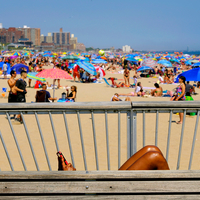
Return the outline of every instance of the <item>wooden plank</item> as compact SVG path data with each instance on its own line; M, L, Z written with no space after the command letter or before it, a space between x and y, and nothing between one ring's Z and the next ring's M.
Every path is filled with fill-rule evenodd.
M54 196L50 195L52 196L7 196L1 197L1 200L13 200L11 199L16 200L22 199L25 200L46 199L56 199L57 200L61 199L61 200L65 199L69 200L74 199L80 199L85 200L85 199L89 200L96 199L106 199L104 200L111 199L124 199L143 200L153 200L157 199L162 200L198 200L200 199L200 195L141 195L143 196L139 195L112 195L108 196L102 195L92 195L74 196Z
M0 182L0 194L31 194L38 193L45 194L49 193L72 194L79 194L86 193L90 194L99 193L99 194L110 193L116 194L117 193L121 193L125 194L125 193L145 194L168 193L166 194L175 193L199 193L200 186L199 185L199 181L137 181L64 181L52 181L40 182L36 181L32 182L27 181L25 182Z
M163 170L153 171L155 170L149 171L144 171L141 170L137 171L85 171L67 171L37 172L38 171L32 172L21 172L17 171L13 172L5 172L1 171L0 174L0 181L8 179L14 180L17 179L47 179L45 180L52 179L50 180L57 179L89 179L87 180L94 179L200 179L200 171L190 170L183 171L171 170L167 170L161 171Z

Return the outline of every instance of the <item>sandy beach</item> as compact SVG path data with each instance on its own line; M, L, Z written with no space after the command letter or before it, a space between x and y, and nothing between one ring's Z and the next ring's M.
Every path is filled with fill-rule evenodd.
M109 101L114 93L127 93L134 92L134 88L113 88L109 87L104 83L80 83L69 80L61 80L61 86L70 86L75 85L78 89L76 101L78 102ZM48 170L48 166L46 160L36 121L34 115L25 115L25 119L29 132L39 166L40 170L44 171ZM88 170L96 170L92 126L91 115L86 114L81 116L87 164ZM80 138L78 124L76 115L66 115L69 127L69 131L71 139L75 163L76 170L84 170L84 166ZM23 166L21 161L13 138L12 133L5 115L0 115L1 131L9 152L15 171L23 171ZM97 141L97 146L100 170L107 170L106 142L105 123L104 115L99 114L95 114L95 121ZM57 170L57 164L56 149L49 117L48 115L40 115L39 117L43 134L45 139L45 143L52 168L52 170ZM109 138L110 154L111 170L118 170L118 150L117 146L118 142L118 127L117 114L108 114L109 128ZM196 120L196 116L186 116L186 122L184 135L180 169L187 169L189 161L194 130ZM34 162L23 125L12 120L12 123L28 170L36 170ZM174 170L176 169L181 130L182 126L175 123L179 119L178 115L173 114L172 120L171 137L170 143L169 162L170 169ZM64 121L62 115L53 115L54 123L60 149L63 153L69 162L71 162ZM168 128L169 114L159 114L158 146L162 151L165 157L166 151ZM155 145L155 134L156 114L146 114L146 145ZM126 147L127 139L127 135L126 114L121 114L121 164L127 160L127 151ZM137 147L138 151L142 147L143 139L142 114L138 114L137 125L137 136L138 140ZM200 140L199 137L200 128L198 128L197 136L193 160L192 169L199 169L200 161L198 154L199 150L198 148ZM0 169L3 171L9 171L10 169L2 144L0 144ZM171 98L155 97L146 98L142 97L131 97L131 101L169 101ZM152 87L159 78L142 78L137 80L141 82L143 87ZM37 90L33 88L27 88L27 94L26 96L27 102L35 101L35 95ZM106 78L114 77L123 82L123 75L121 74L106 72ZM167 85L163 84L163 90L173 90L177 85ZM61 93L67 90L61 89L56 89L55 94L56 98L61 98ZM8 87L7 80L0 78L1 87ZM7 98L0 97L0 103L7 103ZM199 95L193 96L195 101L199 101ZM47 79L48 83L52 83L52 79ZM49 92L53 95L52 88ZM199 88L195 91L199 94ZM131 72L131 77L133 76L133 72ZM134 81L131 78L131 83ZM9 95L7 91L6 96Z

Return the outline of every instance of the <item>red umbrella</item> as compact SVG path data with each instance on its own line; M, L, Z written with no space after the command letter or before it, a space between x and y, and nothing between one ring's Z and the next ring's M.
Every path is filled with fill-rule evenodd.
M60 69L54 68L52 69L46 69L40 72L35 76L40 77L47 78L56 79L74 79L65 71ZM53 97L54 99L55 92L55 88L53 85Z
M99 66L94 66L97 72L100 72L102 76L105 76L106 74L104 70Z
M56 68L52 69L46 69L40 72L35 76L40 77L47 78L56 79L73 79L71 75L69 75L66 71L59 69Z

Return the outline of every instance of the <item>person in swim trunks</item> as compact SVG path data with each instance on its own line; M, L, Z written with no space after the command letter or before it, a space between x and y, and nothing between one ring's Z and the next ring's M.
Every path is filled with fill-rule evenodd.
M16 86L16 82L17 80L15 79L17 74L16 75L16 71L12 70L10 73L11 77L8 81L8 84L10 88L10 90L8 98L8 103L12 103L17 102L17 92L15 84Z

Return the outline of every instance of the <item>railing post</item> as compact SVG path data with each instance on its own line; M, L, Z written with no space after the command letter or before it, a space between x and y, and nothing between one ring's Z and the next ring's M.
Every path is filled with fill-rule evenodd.
M131 113L131 156L136 153L137 149L137 112L132 110Z
M128 160L131 156L131 110L127 111L127 158Z

